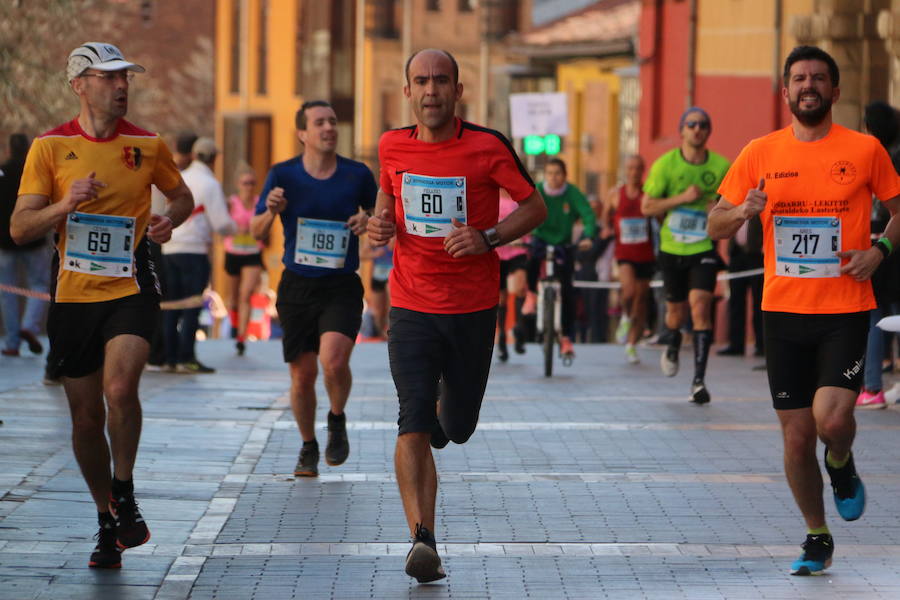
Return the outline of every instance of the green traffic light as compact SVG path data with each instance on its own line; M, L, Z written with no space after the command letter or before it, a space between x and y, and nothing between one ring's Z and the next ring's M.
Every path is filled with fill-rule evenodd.
M524 138L523 143L524 151L526 155L534 155L541 154L545 149L545 143L543 137L535 135L529 135Z
M548 155L556 155L560 153L561 149L561 139L558 135L552 134L548 134L543 139L544 152Z

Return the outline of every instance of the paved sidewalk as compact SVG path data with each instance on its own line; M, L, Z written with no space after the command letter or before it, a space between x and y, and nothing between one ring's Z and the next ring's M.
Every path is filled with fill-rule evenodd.
M757 360L712 357L708 381L714 402L704 408L687 403L691 352L681 354L687 371L670 380L659 375L657 350L641 349L642 365L627 366L620 346L579 346L575 365L543 379L537 346L493 369L478 431L468 444L439 451L440 493L436 531L448 578L434 585L416 586L402 571L409 543L392 469L396 405L384 344L360 344L353 356L354 388L348 410L351 458L340 468L323 465L318 480L293 480L299 438L285 397L288 381L278 343L250 344L247 357L237 358L229 342L211 341L197 346L204 362L220 368L216 375L145 375L142 386L145 424L136 473L137 497L153 533L149 544L125 552L121 571L105 572L86 568L97 517L69 447L69 418L61 388L41 385L42 357L0 358L0 514L0 600L118 598L138 599L561 598L900 598L900 464L900 410L860 412L856 459L870 496L865 516L854 524L841 521L829 499L826 505L837 548L834 565L824 577L799 578L786 575L806 533L782 474L780 433L767 396L765 373L751 370ZM320 419L327 411L320 385Z

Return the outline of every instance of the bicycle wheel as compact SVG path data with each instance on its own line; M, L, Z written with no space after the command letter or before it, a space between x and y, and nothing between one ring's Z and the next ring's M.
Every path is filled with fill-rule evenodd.
M555 343L554 310L556 299L554 289L548 286L544 293L542 312L542 318L543 334L542 345L544 356L544 374L546 378L552 375L554 347Z

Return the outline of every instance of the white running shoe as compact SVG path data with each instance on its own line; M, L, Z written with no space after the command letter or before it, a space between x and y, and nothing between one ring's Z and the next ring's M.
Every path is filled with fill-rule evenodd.
M894 404L900 402L900 382L897 382L889 389L884 392L885 401L889 404Z
M625 353L628 364L636 364L640 363L640 359L635 346L631 344L627 344L625 348Z
M679 350L674 346L670 345L665 348L661 354L660 363L662 373L668 377L674 377L677 373L679 369Z
M617 328L615 332L615 339L618 344L626 344L627 338L630 328L630 319L627 315L623 313L619 320Z

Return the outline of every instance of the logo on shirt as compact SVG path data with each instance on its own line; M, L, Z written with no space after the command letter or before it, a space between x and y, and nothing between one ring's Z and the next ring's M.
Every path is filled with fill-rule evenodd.
M142 152L140 147L126 146L123 149L123 154L122 159L127 168L137 171L140 167L143 159Z
M857 172L855 165L849 161L843 160L835 162L830 171L831 178L836 183L843 185L847 185L851 184L856 180Z
M771 179L794 178L799 177L799 172L791 170L783 171L767 172L765 177L767 180Z
M77 160L78 158L74 151L71 151L66 155L65 160Z
M708 188L714 185L716 181L716 175L711 171L704 171L701 175L701 180Z

